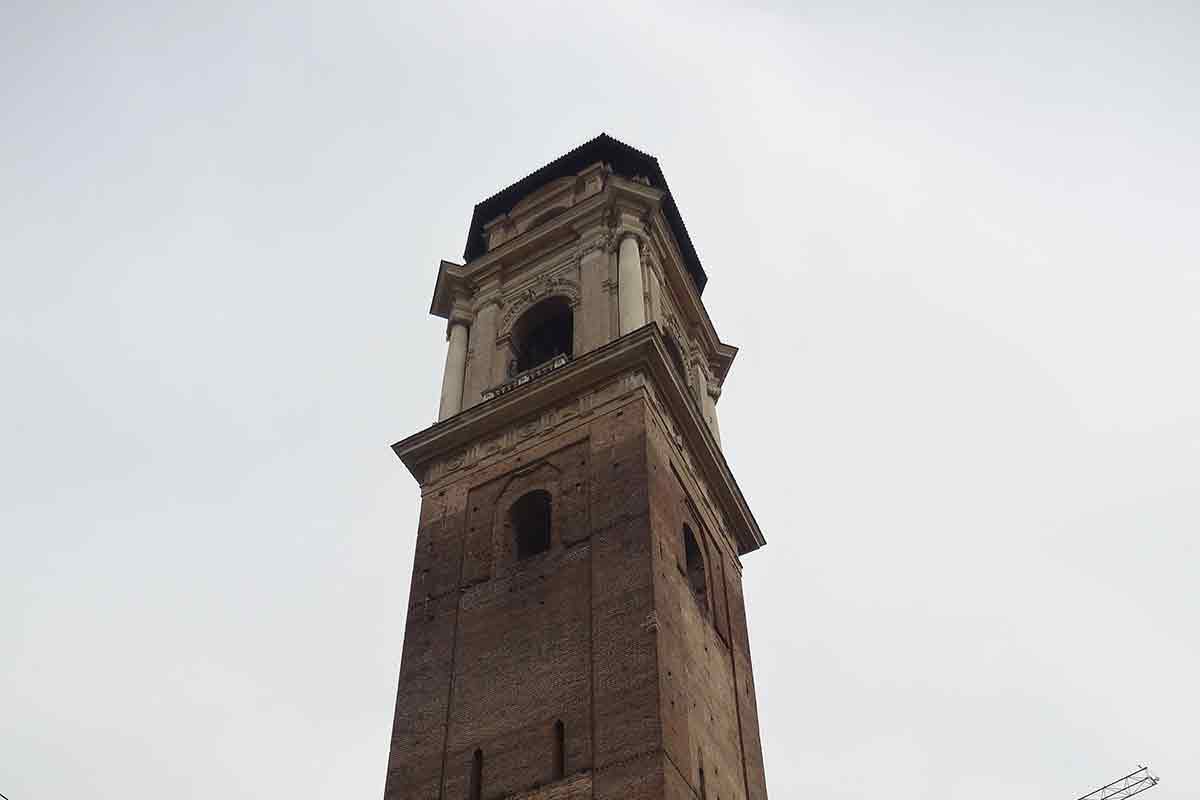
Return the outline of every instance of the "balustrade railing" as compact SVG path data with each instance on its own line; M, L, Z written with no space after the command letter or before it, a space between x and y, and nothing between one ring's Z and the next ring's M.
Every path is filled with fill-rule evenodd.
M482 401L486 401L514 390L568 363L571 358L565 354L559 354L553 358L536 366L516 374L504 382L481 392Z

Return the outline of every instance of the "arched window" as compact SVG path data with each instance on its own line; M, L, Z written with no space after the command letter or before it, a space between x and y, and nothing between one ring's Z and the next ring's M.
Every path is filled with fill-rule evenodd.
M533 368L560 355L573 356L573 314L569 301L563 297L553 297L542 301L526 311L513 328L512 337L515 371L520 372Z
M702 608L706 608L706 582L704 561L702 551L698 542L690 527L686 523L683 527L683 535L687 578L692 591L700 602Z
M510 520L515 539L517 560L525 559L546 551L550 548L551 538L551 495L543 490L535 490L525 494L515 501L510 511Z

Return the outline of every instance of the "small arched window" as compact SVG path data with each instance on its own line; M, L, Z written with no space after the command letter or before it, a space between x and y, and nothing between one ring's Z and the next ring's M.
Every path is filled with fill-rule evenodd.
M687 578L692 591L700 603L702 608L706 608L706 585L705 568L702 550L691 528L686 523L683 527L683 535Z
M542 301L525 312L515 325L512 332L513 355L515 363L515 372L522 372L551 360L560 355L573 356L573 313L569 301L563 297L553 297Z
M510 512L510 521L515 539L516 557L519 561L549 550L551 541L551 496L546 490L534 490L523 495L512 505Z

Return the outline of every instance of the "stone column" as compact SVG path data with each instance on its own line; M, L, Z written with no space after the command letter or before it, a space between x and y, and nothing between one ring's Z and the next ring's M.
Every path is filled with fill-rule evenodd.
M625 234L619 244L618 271L618 295L620 334L624 335L646 324L642 270L638 238L633 234Z
M499 311L500 310L494 299L488 299L475 313L470 326L470 357L467 363L463 394L462 409L470 408L481 402L482 392L500 382L503 378L494 376L493 369Z
M590 241L584 246L580 261L580 301L575 318L577 350L576 357L605 345L613 338L612 327L612 295L609 290L610 283L611 255L608 249L609 240L605 234Z
M443 420L461 411L462 406L468 336L468 326L463 320L451 319L448 329L448 346L440 402L438 420Z

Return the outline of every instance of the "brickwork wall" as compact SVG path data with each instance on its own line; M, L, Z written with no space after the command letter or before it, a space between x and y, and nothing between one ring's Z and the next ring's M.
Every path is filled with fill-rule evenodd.
M747 769L741 728L747 720L740 710L731 637L730 611L726 598L726 582L740 583L740 570L732 543L723 532L723 521L700 501L700 490L678 455L678 447L658 415L651 414L648 441L657 618L664 747L669 766L698 798L703 767L707 798L733 800L747 797L747 773L757 769L752 762ZM691 529L703 552L707 589L702 597L694 593L687 577L682 531L685 524Z
M588 800L592 797L593 785L591 774L584 773L567 778L549 785L512 795L508 800Z
M638 800L697 798L702 758L709 800L744 798L743 749L747 747L751 787L763 783L737 559L709 507L697 508L686 483L687 468L673 462L673 447L643 389L612 398L575 419L424 486L385 796L387 800L455 800L468 797L473 752L483 751L483 798ZM520 495L535 488L552 496L552 540L549 552L516 560L507 510ZM686 520L704 546L709 588L703 605L694 597L681 567L684 558L679 530ZM554 775L555 721L565 727L565 778ZM754 787L750 797L766 797Z
M767 793L749 643L743 594L739 575L736 579L727 576L726 587L730 610L732 647L737 680L739 708L749 790L749 800L765 800Z

